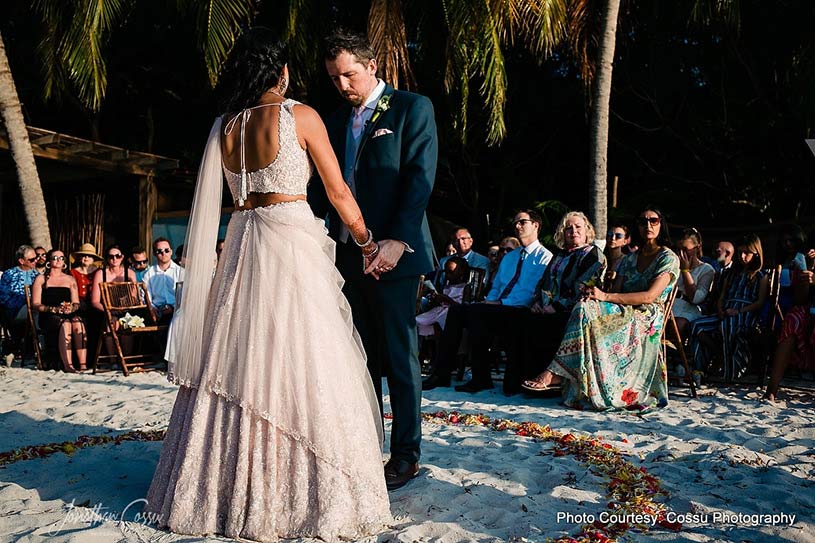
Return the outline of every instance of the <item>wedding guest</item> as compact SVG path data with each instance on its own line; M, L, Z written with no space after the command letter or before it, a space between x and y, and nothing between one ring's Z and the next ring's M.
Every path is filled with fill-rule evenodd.
M143 279L156 315L160 324L168 324L172 318L175 305L175 298L176 284L184 279L184 268L172 260L173 253L168 239L161 237L154 239L153 250L157 263L149 267Z
M665 317L663 310L664 304L679 275L678 257L669 249L671 244L663 214L651 205L638 215L632 237L639 250L623 258L620 262L612 292L607 292L596 286L586 286L583 290L583 299L573 306L564 337L552 362L545 371L534 380L534 390L541 390L561 383L563 401L568 406L577 408L590 407L600 410L619 408L645 409L666 406L668 400L666 367L661 352L660 336Z
M719 241L714 252L716 263L715 270L716 268L717 273L721 273L726 270L729 270L733 265L733 260L735 249L732 243L728 241Z
M793 307L785 314L773 360L771 376L764 397L773 403L776 399L780 382L784 375L786 369L790 364L802 371L812 372L815 368L815 271L815 231L809 237L805 247L806 269L795 274L793 280Z
M456 248L455 246L451 241L447 246L445 250L445 256L450 257L448 256L452 256L456 254Z
M680 274L676 287L679 291L673 306L673 313L681 335L684 339L689 331L689 324L703 316L702 308L708 298L715 275L715 271L711 265L701 261L702 243L701 235L696 228L684 229L682 236L677 244L677 254L679 258Z
M416 319L419 336L433 336L438 338L445 325L448 310L450 306L462 303L464 292L469 275L469 265L463 257L453 256L445 261L445 272L446 282L440 294L434 291L429 297L429 305L427 310L417 315Z
M78 314L80 304L79 289L73 275L67 272L67 264L65 254L60 249L51 249L46 256L45 272L35 278L32 287L32 305L39 313L39 323L46 340L46 346L51 347L56 346L60 357L62 370L72 374L78 370L73 367L73 351L75 351L80 372L87 370L87 352L84 322Z
M149 261L146 250L140 246L134 246L131 250L129 259L128 260L130 268L135 274L137 282L142 282L149 265Z
M91 306L92 277L94 273L99 269L102 258L96 252L94 245L89 243L83 243L79 249L70 255L70 262L75 265L70 272L76 282L78 290L81 311Z
M763 398L774 402L778 393L779 384L784 375L786 368L791 364L803 371L813 371L815 367L815 287L815 272L808 269L798 273L793 283L795 305L785 315L774 356L770 380Z
M584 213L572 210L562 217L554 234L554 239L558 249L538 282L531 307L518 321L511 341L518 346L519 356L517 360L509 359L504 378L504 393L511 394L519 391L522 379L538 375L553 358L559 346L572 309L582 296L582 288L587 285L599 284L604 275L605 257L594 243L595 237L594 227ZM535 381L526 381L524 388L535 390Z
M472 250L473 242L473 238L469 231L465 228L461 228L456 230L453 236L452 244L455 249L455 254L443 257L440 261L439 266L439 270L435 275L435 283L438 289L445 284L445 263L455 255L466 260L468 264L469 268L477 268L482 269L486 272L490 262L488 258Z
M792 306L792 278L795 273L807 269L805 256L801 251L805 241L803 230L797 225L787 225L781 228L775 252L775 263L782 266L779 282L779 296L778 303L782 313L786 313Z
M489 292L492 282L492 280L497 272L501 257L503 256L499 245L490 245L488 249L487 256L489 263L485 275L484 288L485 292Z
M751 332L769 295L769 277L763 269L763 251L761 241L756 234L747 234L736 250L742 265L741 271L730 275L724 285L718 303L718 311L716 317L701 318L695 321L692 330L692 336L695 366L701 370L710 366L709 371L729 381L742 375L748 370L752 357ZM721 329L722 338L717 334Z
M47 251L44 247L40 246L34 247L36 256L35 267L36 271L40 274L44 273L46 267L47 261L46 257Z
M484 302L450 307L447 323L440 340L438 361L431 374L422 384L423 391L450 384L450 378L464 329L468 330L471 344L473 378L468 383L454 387L458 391L472 393L491 388L492 384L487 360L490 343L498 335L504 335L511 331L517 317L523 314L532 303L536 286L553 254L541 244L538 238L542 218L538 212L533 210L524 210L515 214L513 221L514 227L522 246L506 254L502 260L491 289Z
M16 251L17 266L4 271L0 279L0 324L9 331L3 351L7 354L7 364L13 359L13 352L20 348L27 321L27 309L25 295L25 287L30 286L39 274L35 268L37 257L34 248L28 245L21 245Z
M604 251L605 258L607 263L604 281L604 285L607 290L610 289L616 276L616 268L621 258L627 254L627 250L631 240L628 227L622 223L617 223L612 225L606 235L606 245Z

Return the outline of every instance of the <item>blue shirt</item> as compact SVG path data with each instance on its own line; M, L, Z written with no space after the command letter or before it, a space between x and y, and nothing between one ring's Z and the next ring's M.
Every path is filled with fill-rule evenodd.
M25 271L16 266L5 271L0 278L0 305L12 311L19 311L20 308L25 305L25 294L24 290L25 286L30 286L35 278L40 273L35 269Z
M487 301L501 301L503 305L523 307L531 307L536 286L543 274L547 265L552 258L552 252L545 248L539 241L536 240L528 246L518 248L505 255L501 261L490 291L486 298ZM522 252L526 253L519 278L508 294L501 300L501 295L515 275Z

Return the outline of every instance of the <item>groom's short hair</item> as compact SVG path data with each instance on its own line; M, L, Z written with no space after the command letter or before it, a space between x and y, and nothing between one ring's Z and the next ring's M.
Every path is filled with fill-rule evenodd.
M354 55L361 63L365 64L372 59L376 59L376 54L366 36L340 27L325 38L325 60L334 60L344 52Z

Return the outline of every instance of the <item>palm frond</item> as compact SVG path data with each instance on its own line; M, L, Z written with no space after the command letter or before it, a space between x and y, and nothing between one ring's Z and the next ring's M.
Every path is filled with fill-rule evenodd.
M103 50L112 30L122 19L131 0L80 0L72 4L56 1L40 0L35 5L47 27L53 44L40 44L38 50L44 62L53 64L44 68L46 72L46 96L54 96L59 86L64 86L64 78L68 80L82 103L92 111L98 111L103 101L107 86L107 73Z
M404 19L401 0L372 0L368 20L368 38L377 55L379 74L396 88L402 87L409 90L415 86L415 82L410 63Z
M571 0L569 3L567 16L568 24L567 32L569 49L577 64L584 85L589 88L594 78L596 57L598 48L598 37L601 32L601 12L596 0Z
M316 33L313 25L319 21L313 16L314 6L314 0L290 0L284 34L284 38L288 44L291 61L299 69L290 71L293 84L302 89L308 88L307 82L313 79L314 73L320 65L319 41L314 39Z
M216 85L221 68L240 32L241 26L250 23L255 13L253 0L208 0L204 2L195 2L189 4L197 21L199 37L199 47L202 51L210 82L213 87Z
M691 21L702 26L710 26L718 22L722 22L737 32L740 30L740 9L739 0L695 0L691 12Z

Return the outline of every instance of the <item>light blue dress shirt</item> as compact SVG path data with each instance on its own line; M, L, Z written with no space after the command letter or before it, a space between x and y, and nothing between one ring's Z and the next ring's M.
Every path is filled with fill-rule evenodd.
M487 301L499 301L501 295L514 276L522 251L526 253L519 278L508 294L501 301L503 305L521 307L531 307L536 286L553 256L552 252L545 248L537 239L534 242L525 247L518 248L505 255L501 261L490 291L486 298Z

